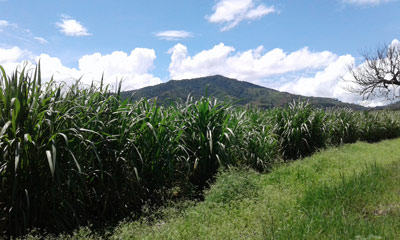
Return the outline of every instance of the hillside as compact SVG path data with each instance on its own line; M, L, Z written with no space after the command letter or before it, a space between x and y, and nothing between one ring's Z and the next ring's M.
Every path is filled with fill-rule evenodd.
M173 80L154 86L146 87L138 90L123 92L123 97L130 97L134 100L145 98L151 99L156 98L159 103L166 104L176 101L178 99L186 100L189 94L197 99L205 95L216 97L221 100L230 100L239 105L252 105L264 108L283 106L294 100L307 100L316 107L324 108L331 107L346 107L359 110L366 109L360 105L344 103L334 99L329 98L311 97L300 96L263 87L247 82L229 78L219 75L204 77L200 78L183 80Z
M374 108L377 110L400 110L400 101L393 103L387 105L381 106Z

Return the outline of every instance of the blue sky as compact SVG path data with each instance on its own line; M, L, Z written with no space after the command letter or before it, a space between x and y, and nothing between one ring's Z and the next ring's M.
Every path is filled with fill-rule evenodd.
M124 78L124 89L133 89L170 80L220 74L285 91L306 95L331 97L350 102L359 102L361 98L345 91L338 76L346 75L346 66L352 63L361 64L360 52L367 49L373 49L384 43L396 42L400 37L400 2L396 0L305 0L301 1L253 0L166 0L148 1L141 0L129 1L46 1L0 0L0 64L11 70L25 60L35 63L41 59L46 77L54 75L56 79L67 82L84 75L86 83L98 78L104 72L108 82L113 83L119 78Z

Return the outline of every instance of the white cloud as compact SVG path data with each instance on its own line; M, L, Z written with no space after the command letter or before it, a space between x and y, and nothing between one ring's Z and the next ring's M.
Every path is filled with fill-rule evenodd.
M12 47L14 48L4 49L0 48L0 64L3 65L11 63L15 63L19 62L25 58L26 60L30 60L31 58L31 53L27 51L21 50L21 49L17 47Z
M8 21L2 20L0 20L0 27L5 27L9 25Z
M377 5L388 2L392 1L394 0L343 0L344 3L359 5Z
M86 74L86 83L90 83L92 79L99 80L104 72L105 79L107 84L113 84L118 80L123 79L123 89L135 89L147 86L161 83L161 80L148 72L154 68L153 64L156 57L154 49L136 48L128 55L127 53L120 51L116 51L108 55L102 55L98 53L83 56L79 61L79 68L81 72Z
M62 16L64 17L60 20L62 22L57 22L56 24L60 29L61 32L68 36L87 36L91 35L88 31L86 27L84 27L81 23L74 19L70 18L66 16Z
M278 90L306 96L311 96L335 98L345 102L352 102L372 106L385 104L389 103L381 98L373 99L370 101L363 101L362 96L350 92L349 89L354 88L354 83L342 80L344 79L352 79L348 72L348 66L354 64L355 60L353 56L349 55L338 56L328 51L316 52L312 52L307 47L290 53L286 53L279 48L266 52L262 46L242 52L236 52L235 48L220 43L211 49L205 50L189 57L187 47L179 43L169 50L171 57L171 63L169 67L171 78L177 80L208 76L218 74L268 87L272 87Z
M343 80L343 76L346 79L350 79L348 71L348 66L355 63L354 57L350 55L344 55L339 57L328 65L325 69L318 71L313 77L301 77L295 80L282 85L279 89L281 91L286 91L292 93L308 96L325 97L340 99L341 101L362 103L362 96L347 91L353 86L353 83Z
M5 28L5 27L9 26L9 25L8 21L2 20L0 20L0 32L3 32L3 28Z
M34 57L31 52L24 50L21 49L17 47L12 47L14 48L7 48L9 49L1 48L0 49L0 64L5 70L8 75L9 75L18 67L22 67L24 66L34 59Z
M171 78L176 79L184 79L219 74L238 79L253 82L255 83L265 78L282 74L310 69L317 70L327 66L338 57L334 54L328 51L318 52L311 52L307 47L291 53L286 53L281 49L277 48L270 51L266 52L262 46L242 52L235 52L234 48L220 43L211 49L202 51L194 56L189 56L186 46L178 44L169 50L171 57L171 62L169 68Z
M167 30L169 31L164 31L156 33L155 36L159 37L161 39L165 40L174 41L186 38L193 37L193 34L190 32L179 30Z
M390 45L394 47L399 47L400 49L400 41L397 39L393 39Z
M17 25L19 24L9 22L5 20L0 20L0 32L4 32L7 28L7 32L6 36L7 38L11 38L14 40L26 42L33 40L39 41L35 38L30 29L23 28L19 26Z
M10 27L15 30L16 29L20 29L23 31L30 31L27 29L21 29L18 25L14 23L12 23L8 21L4 20L0 20L0 28L3 28Z
M41 37L35 37L33 38L39 42L39 43L44 44L48 43L49 42L45 39Z
M214 13L210 16L206 16L206 18L209 22L221 24L225 25L221 29L221 31L226 31L231 29L237 25L244 20L253 20L258 19L266 15L276 12L275 6L267 6L264 4L256 4L254 0L219 0L217 4L213 7Z
M106 55L98 53L83 56L79 60L79 68L73 68L64 66L59 58L50 56L47 54L42 54L38 56L33 56L30 52L22 50L17 47L7 49L0 49L0 64L7 70L8 75L18 66L23 66L28 59L28 68L33 68L32 63L41 63L42 77L44 80L48 80L53 76L56 81L63 82L69 85L73 83L80 78L82 83L88 85L95 81L99 82L104 73L104 83L113 86L121 80L123 80L122 85L122 90L130 90L161 83L160 79L152 75L150 72L154 67L153 63L156 58L154 49L138 48L134 49L130 54L120 51L116 51Z
M70 68L63 65L60 59L51 56L47 54L40 54L39 56L35 57L35 61L34 62L35 64L39 62L40 61L41 70L42 78L46 81L54 77L54 80L59 82L63 82L69 85L73 84L76 80L82 76L82 74L78 69L74 68Z

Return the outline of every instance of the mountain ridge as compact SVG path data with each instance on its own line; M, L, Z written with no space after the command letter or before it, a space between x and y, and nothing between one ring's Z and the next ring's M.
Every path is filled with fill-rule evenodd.
M150 86L135 90L122 92L122 97L137 100L141 98L153 99L157 98L157 102L161 104L170 104L179 99L186 100L189 95L196 99L198 99L205 95L218 98L218 99L231 101L238 105L251 105L263 108L283 107L294 100L300 100L309 101L313 106L321 108L340 107L345 107L357 110L364 110L368 108L356 104L346 103L331 98L315 97L310 97L287 93L264 87L248 82L226 77L221 75L210 76L190 79L177 80L173 80L153 86Z

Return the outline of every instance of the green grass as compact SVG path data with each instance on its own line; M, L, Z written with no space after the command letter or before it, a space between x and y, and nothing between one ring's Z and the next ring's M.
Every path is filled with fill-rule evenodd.
M205 201L180 213L167 214L163 219L150 223L145 220L120 224L112 238L117 239L381 239L396 239L400 234L400 193L400 177L398 173L400 169L400 138L375 144L358 143L325 150L310 157L276 169L269 174L260 174L253 171L231 170L220 174L217 181L206 194Z

